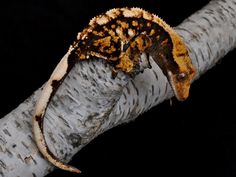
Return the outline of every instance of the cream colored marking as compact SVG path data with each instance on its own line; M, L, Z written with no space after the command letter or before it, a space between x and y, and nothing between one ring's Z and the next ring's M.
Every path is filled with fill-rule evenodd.
M91 27L87 29L87 33L89 33L93 31L93 29Z
M93 26L96 22L96 18L98 17L94 17L90 20L89 25Z
M131 37L135 36L135 31L132 29L128 29L128 35Z
M134 26L138 26L138 22L136 21L132 21L132 25Z
M153 17L151 16L153 15L145 11L143 11L143 18L147 20L152 20Z
M87 38L87 34L85 34L81 36L82 41L83 40Z
M79 40L81 36L81 35L80 31L77 35L77 39Z
M116 44L118 42L119 38L120 37L116 36L115 32L113 30L109 30L108 33L112 38L112 39Z
M156 30L152 29L149 34L151 37L154 33L155 35L155 31Z
M138 16L136 12L131 10L132 9L122 9L123 11L123 16L126 17L130 18L131 17L138 17Z
M144 11L143 9L137 8L131 8L131 12L132 11L135 13L136 17L140 18L140 16L141 18Z
M99 53L92 51L90 53L91 56L99 57L97 58L102 58L106 60L108 59L108 58Z
M105 31L109 31L109 29L105 26L103 26L103 30Z
M101 37L105 35L104 34L102 31L97 32L99 31L94 31L92 32L95 36L96 35Z
M107 23L108 21L109 23L109 20L108 16L107 16L101 15L103 16L100 16L96 19L96 23L100 25L103 25Z
M121 28L119 27L117 27L116 30L116 32L121 39L123 38L123 32Z
M121 51L123 51L124 43L121 39Z
M106 14L110 17L114 19L115 18L120 15L120 9L116 8L112 9L106 12Z
M119 37L117 36L112 36L112 40L116 43L119 41Z
M113 30L109 30L109 32L108 32L110 36L114 37L115 36L115 32Z
M117 13L117 9L113 9L108 11L107 10L106 15L107 15L112 18L114 19L120 14Z
M120 24L123 29L125 29L129 28L129 24L125 22L121 22Z

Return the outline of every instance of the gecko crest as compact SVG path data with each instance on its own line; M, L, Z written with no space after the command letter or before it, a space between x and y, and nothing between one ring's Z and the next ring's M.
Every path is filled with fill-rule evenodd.
M43 132L43 118L50 100L58 88L73 66L78 62L88 59L92 57L99 58L106 60L112 67L115 78L117 72L121 71L130 75L133 76L141 72L140 65L140 57L142 53L146 53L152 56L157 65L160 67L163 73L167 78L173 90L175 95L178 100L185 100L189 94L190 85L196 73L196 71L189 56L187 48L179 35L167 24L159 17L144 10L139 8L118 8L107 11L107 12L92 19L84 30L78 34L76 39L69 49L67 53L58 64L42 91L41 96L38 100L33 118L33 130L37 146L40 151L47 160L59 168L73 172L80 173L80 170L64 163L54 156L50 151L46 143Z

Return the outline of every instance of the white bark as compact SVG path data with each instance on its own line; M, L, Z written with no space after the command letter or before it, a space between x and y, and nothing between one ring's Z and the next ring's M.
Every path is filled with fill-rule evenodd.
M99 134L119 124L132 120L142 113L166 99L172 98L173 94L167 81L157 65L151 61L152 69L146 69L144 73L137 76L133 79L128 78L125 74L119 73L117 79L112 80L110 68L101 60L97 61L87 61L77 64L72 70L61 86L56 94L51 101L45 116L45 133L47 142L50 148L55 155L66 161L71 160L72 156ZM198 71L198 77L210 68L228 52L236 46L236 0L214 0L202 9L188 18L181 24L175 28L179 34L183 37L190 51L191 58ZM0 176L6 177L25 176L23 177L38 176L36 177L44 176L54 168L41 157L34 143L32 135L31 117L34 106L40 92L40 88L29 98L17 108L0 120Z

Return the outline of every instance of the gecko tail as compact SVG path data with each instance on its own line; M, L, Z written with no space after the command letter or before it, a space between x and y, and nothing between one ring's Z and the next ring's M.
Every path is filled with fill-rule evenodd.
M53 154L49 149L47 145L41 128L37 121L33 121L34 134L37 146L39 150L45 159L51 163L55 166L63 170L64 170L77 173L81 173L81 171L75 167L68 165L65 163L61 161L56 157ZM34 120L39 119L38 115L34 116Z
M69 50L59 63L53 72L50 78L42 90L41 95L38 100L33 117L33 131L37 147L45 159L52 163L55 166L61 169L68 171L77 173L81 173L82 172L78 169L63 162L53 155L53 154L49 149L46 143L46 142L43 131L43 122L45 113L48 105L52 97L72 67L73 63L74 65L74 61L72 62L70 61L74 58L70 58L69 55L71 53L72 49L71 47Z

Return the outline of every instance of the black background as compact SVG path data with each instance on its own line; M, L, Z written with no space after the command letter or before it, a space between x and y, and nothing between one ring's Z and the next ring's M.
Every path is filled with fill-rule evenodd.
M95 176L133 176L137 175L148 176L200 176L204 175L213 176L236 176L236 125L234 103L236 87L233 85L235 80L235 64L236 50L228 54L219 64L209 71L193 84L189 99L184 102L179 102L174 99L171 107L168 100L141 116L133 122L115 128L98 137L78 153L71 163L83 171L82 175L77 175L57 169L47 177L72 176L90 177ZM0 56L1 62L0 77L0 107L0 117L4 116L22 102L46 81L57 64L75 38L77 33L83 29L92 17L115 7L137 6L156 13L172 26L176 26L184 19L209 2L209 0L179 1L163 0L129 0L124 1L118 0L109 1L101 0L94 1L90 0L61 0L53 1L31 0L22 1L16 0L11 0L0 5Z

